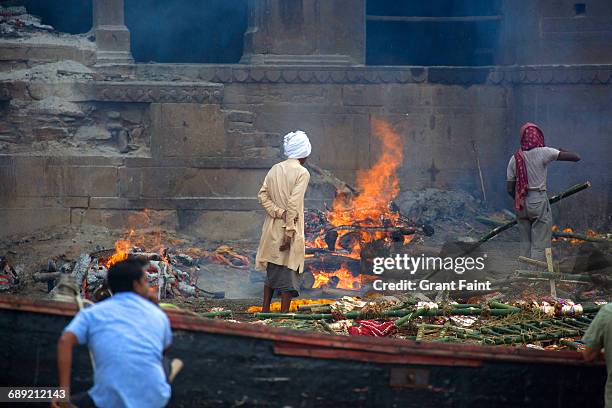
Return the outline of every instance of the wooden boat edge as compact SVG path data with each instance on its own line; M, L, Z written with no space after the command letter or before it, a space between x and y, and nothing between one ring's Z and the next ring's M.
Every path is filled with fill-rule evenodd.
M251 324L243 324L199 317L179 310L165 310L170 320L173 329L186 331L246 337L272 341L275 354L325 359L343 359L392 364L426 364L478 367L485 361L537 364L592 365L583 361L581 353L574 351L550 351L504 346L473 345L441 343L425 343L400 339L352 336L348 337L306 332ZM76 304L38 299L30 299L7 295L0 297L0 310L7 310L65 316L70 317L77 312Z

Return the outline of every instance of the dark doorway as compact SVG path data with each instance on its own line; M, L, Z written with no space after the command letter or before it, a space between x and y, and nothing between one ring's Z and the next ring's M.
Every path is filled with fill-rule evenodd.
M162 0L125 0L125 15L126 23L131 33L131 48L134 59L139 62L182 63L238 63L242 55L243 45L243 35L247 27L247 0L182 0L178 1Z
M501 19L501 0L439 0L419 1L369 0L367 4L367 30L366 63L372 65L421 65L476 66L493 65Z

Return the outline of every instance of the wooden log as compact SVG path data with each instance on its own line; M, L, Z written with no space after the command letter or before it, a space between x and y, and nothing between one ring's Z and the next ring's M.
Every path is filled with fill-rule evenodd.
M327 303L317 303L319 304L312 303L314 304L297 305L298 311L309 311L315 308L326 306L328 306L331 304Z
M338 226L333 228L332 230L341 231L355 231L378 232L398 232L404 235L413 235L422 231L416 228L406 227L376 227L370 226L348 225L344 225L342 226Z
M557 279L555 280L556 282L565 283L576 284L589 285L592 283L590 282L580 281L564 279ZM519 280L540 281L550 281L550 279L544 278L538 278L522 277L518 277ZM564 297L566 296L561 296Z
M545 268L549 267L548 266L547 262L536 260L524 256L520 256L517 258L519 262L521 262L540 267ZM555 270L559 272L561 272L560 266L560 262L556 262L555 265Z
M558 232L553 232L552 235L555 238L560 238L577 239L583 241L593 242L600 243L612 243L612 240L606 238L600 237L593 237L578 233Z
M323 288L322 293L324 297L333 298L339 298L345 296L357 296L361 295L361 291L359 290L352 290L337 288Z
M39 272L33 274L33 280L36 282L47 282L55 280L59 278L62 273L62 272Z
M541 278L545 279L566 280L566 279L585 282L592 282L592 277L588 275L576 274L561 274L553 272L546 272L523 270L517 270L516 272L519 277L530 278Z
M87 274L88 269L92 260L92 259L88 253L82 253L79 258L76 262L71 274L74 279L74 281L79 289L79 291L82 286L83 280Z
M548 272L554 274L553 260L552 255L552 249L550 248L545 248L545 252ZM557 296L556 286L555 279L553 276L549 281L550 289L550 293L551 297L556 298Z

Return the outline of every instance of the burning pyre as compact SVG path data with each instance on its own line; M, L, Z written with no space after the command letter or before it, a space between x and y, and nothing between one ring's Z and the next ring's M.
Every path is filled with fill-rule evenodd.
M371 168L357 172L356 187L358 194L350 195L338 193L331 208L324 213L314 211L308 214L306 219L307 249L309 256L307 260L306 273L312 274L311 287L318 288L326 286L358 291L371 276L360 274L360 262L371 262L371 257L377 252L376 248L383 251L393 242L404 244L410 243L416 233L432 234L433 230L429 227L417 226L410 220L401 215L399 209L393 202L400 189L399 184L398 171L403 161L403 139L389 124L381 120L372 119L373 135L380 141L381 152L376 163Z
M129 230L122 239L116 241L113 248L82 254L73 265L67 263L58 268L52 261L45 271L34 275L34 281L49 282L49 289L68 285L72 289L65 293L79 292L83 298L95 301L100 300L111 295L107 288L105 280L109 269L118 262L129 259L138 259L148 266L146 271L150 289L158 299L165 299L183 297L195 297L224 298L224 292L209 292L198 286L198 272L201 266L210 263L222 264L240 269L247 269L251 263L247 257L236 252L230 247L223 245L212 251L192 247L180 249L174 245L170 248L162 244L161 232L157 230L150 231L145 229L137 233L133 230ZM54 296L62 290L55 288Z

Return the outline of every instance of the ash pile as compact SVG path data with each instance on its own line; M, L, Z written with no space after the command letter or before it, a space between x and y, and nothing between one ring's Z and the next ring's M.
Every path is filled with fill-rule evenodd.
M74 262L65 262L59 266L55 261L50 261L46 269L32 275L35 282L47 282L49 294L54 300L74 301L74 296L79 293L81 298L96 302L112 295L108 289L106 279L110 267L117 262L128 259L137 259L147 265L146 270L149 286L159 300L194 297L221 299L225 297L225 292L210 292L198 286L198 272L201 265L221 259L231 263L240 268L249 266L249 259L237 254L225 257L232 249L223 247L212 252L203 251L205 256L195 257L181 252L164 249L153 252L137 247L123 247L119 246L114 250L103 250L90 253L84 253Z

